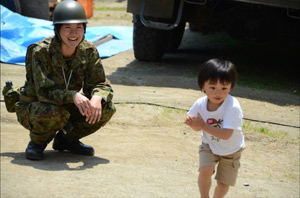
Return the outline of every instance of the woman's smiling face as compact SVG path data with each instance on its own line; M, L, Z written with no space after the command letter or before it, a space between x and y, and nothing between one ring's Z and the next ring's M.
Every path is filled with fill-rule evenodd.
M62 41L62 45L67 48L71 48L75 49L79 44L82 40L84 35L84 27L82 23L76 23L72 24L63 24L60 29L60 36Z

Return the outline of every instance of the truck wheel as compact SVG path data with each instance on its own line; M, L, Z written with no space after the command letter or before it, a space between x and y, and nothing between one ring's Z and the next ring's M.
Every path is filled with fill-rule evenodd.
M1 3L3 6L14 12L21 14L21 9L19 0L2 0Z
M139 15L134 15L134 25L133 40L133 44L134 54L136 59L142 61L157 61L161 60L166 50L166 49L168 42L167 35L167 31L146 27L142 24L140 20Z
M20 0L22 15L35 18L50 20L50 15L49 4L47 0Z
M167 51L169 52L173 52L177 50L180 45L180 44L182 40L185 29L185 22L181 22L176 28L170 31L170 35L168 37L168 42Z

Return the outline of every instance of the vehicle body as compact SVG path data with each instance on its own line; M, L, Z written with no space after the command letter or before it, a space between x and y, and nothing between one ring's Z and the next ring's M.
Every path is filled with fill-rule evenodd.
M134 31L133 42L135 58L142 61L157 61L161 59L166 52L176 50L179 46L182 38L186 23L189 23L189 28L194 31L198 31L207 34L224 31L235 39L245 39L255 41L268 41L280 38L284 38L294 41L300 42L300 0L128 0L127 11L133 14Z
M48 3L53 1L51 0L5 0L1 0L1 5L2 5L6 7L12 11L20 14L25 16L42 19L49 20L50 18L50 7L49 9L50 3Z

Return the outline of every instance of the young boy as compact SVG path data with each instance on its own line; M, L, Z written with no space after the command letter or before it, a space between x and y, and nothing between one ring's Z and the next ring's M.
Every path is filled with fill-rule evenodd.
M198 182L201 198L209 197L209 193L211 185L211 177L215 171L215 167L217 164L216 174L215 178L217 182L213 197L216 198L223 198L229 190L229 186L234 186L236 181L237 176L240 165L239 161L244 147L244 136L242 132L242 122L243 114L238 100L229 94L236 82L237 74L235 67L231 62L218 59L212 59L205 62L201 67L198 77L198 84L200 88L207 96L198 99L190 109L185 120L186 124L196 131L202 130L201 138L202 142L199 153L200 164Z

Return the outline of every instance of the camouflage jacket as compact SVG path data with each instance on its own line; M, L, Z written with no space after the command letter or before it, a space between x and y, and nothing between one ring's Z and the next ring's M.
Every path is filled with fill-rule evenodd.
M73 103L73 95L81 90L89 98L95 94L103 97L105 101L110 101L113 96L113 91L111 87L107 82L103 66L100 57L96 48L93 44L86 40L83 40L78 46L73 57L68 64L62 54L60 42L53 37L38 42L28 47L26 57L26 80L25 84L21 89L21 94L30 98L31 100L61 105ZM66 85L69 81L68 89L66 89Z

